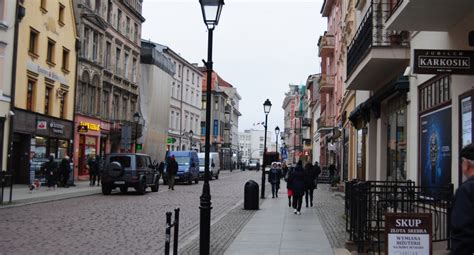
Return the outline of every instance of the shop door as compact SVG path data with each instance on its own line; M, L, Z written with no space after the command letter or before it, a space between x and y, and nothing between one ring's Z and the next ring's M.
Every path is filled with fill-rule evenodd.
M29 166L30 158L29 160L30 139L30 135L14 134L13 140L12 163L11 163L14 173L14 183L19 184L29 184Z

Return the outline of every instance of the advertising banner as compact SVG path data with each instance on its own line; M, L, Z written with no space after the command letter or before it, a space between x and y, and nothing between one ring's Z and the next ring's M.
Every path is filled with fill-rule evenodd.
M421 168L420 179L421 186L438 186L445 185L451 182L451 168L452 146L452 140L451 129L452 117L451 106L448 106L420 116L420 164Z
M432 254L432 219L431 214L427 213L385 213L385 230L386 250L386 254L405 254L428 255Z

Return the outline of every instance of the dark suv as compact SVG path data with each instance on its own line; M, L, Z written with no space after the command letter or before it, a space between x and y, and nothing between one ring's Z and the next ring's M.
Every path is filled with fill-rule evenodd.
M132 187L140 194L145 194L146 188L151 187L151 192L158 192L160 175L155 165L151 163L151 157L145 154L131 153L114 153L106 155L105 162L105 168L102 177L102 193L105 195L109 195L113 189L119 187L122 193L127 193L128 187Z

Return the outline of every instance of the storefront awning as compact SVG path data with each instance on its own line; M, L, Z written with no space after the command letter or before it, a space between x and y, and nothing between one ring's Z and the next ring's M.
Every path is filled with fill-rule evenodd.
M407 93L409 90L409 82L408 77L404 76L400 76L395 80L391 82L378 91L372 96L364 102L358 105L349 115L349 119L355 128L358 129L362 128L366 123L370 121L371 112L373 112L375 117L378 118L380 117L380 103L388 97L398 93Z

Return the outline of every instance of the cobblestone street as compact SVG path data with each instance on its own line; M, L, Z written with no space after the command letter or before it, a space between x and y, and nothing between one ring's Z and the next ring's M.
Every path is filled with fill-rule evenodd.
M196 237L199 226L199 199L202 188L202 181L197 185L177 185L174 191L170 191L162 184L158 193L147 192L143 197L132 192L125 195L118 193L107 196L97 195L5 209L0 209L0 237L0 254L9 254L43 254L108 253L112 252L142 254L162 253L165 239L165 212L180 207L180 243L185 244ZM210 181L212 200L212 220L215 221L223 217L242 201L245 181L252 179L258 182L261 172L236 170L231 173L227 171L222 171L219 180Z

